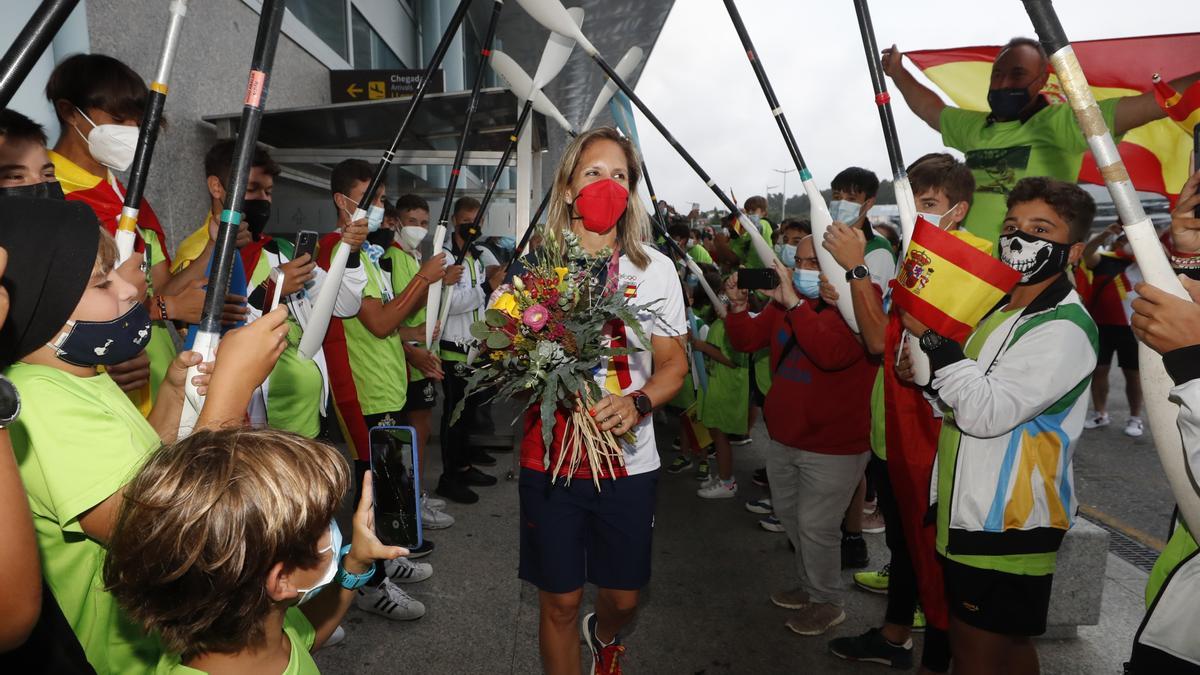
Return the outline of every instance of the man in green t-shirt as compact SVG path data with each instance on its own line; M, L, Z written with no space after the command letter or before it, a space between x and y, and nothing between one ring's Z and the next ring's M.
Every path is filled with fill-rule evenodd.
M713 260L709 254L697 241L693 232L686 224L677 223L670 226L668 233L672 240L698 264L712 264Z
M752 236L748 233L743 231L740 220L736 219L732 221L732 236L728 242L728 246L740 261L741 267L754 268L768 267L760 258L753 244ZM751 220L759 223L762 236L768 242L772 242L774 238L774 229L766 217L768 207L766 198L758 195L748 198L743 205L743 211Z
M902 53L894 45L882 53L883 70L892 78L911 110L932 128L942 133L944 144L964 152L977 184L974 202L964 227L970 232L995 243L1006 212L1006 199L1017 181L1028 176L1045 176L1076 183L1087 144L1069 104L1051 105L1041 93L1049 79L1049 60L1040 43L1028 38L1013 38L1001 50L993 63L988 93L989 111L974 111L948 106L937 93L920 83L902 66ZM1140 95L1108 99L1099 103L1105 122L1116 137L1164 116L1151 91ZM1198 78L1195 73L1169 83L1178 91L1183 91Z

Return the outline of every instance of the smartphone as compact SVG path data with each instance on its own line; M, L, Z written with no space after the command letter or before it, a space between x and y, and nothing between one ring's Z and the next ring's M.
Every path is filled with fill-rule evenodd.
M302 230L297 233L294 246L293 260L307 253L310 257L315 257L315 252L318 240L318 235L315 231L307 230Z
M274 286L273 297L265 313L269 313L278 307L281 298L281 294L284 283L285 275L279 268L272 268L269 274L271 281Z
M369 430L370 458L374 492L374 510L376 534L383 544L414 549L423 545L423 531L420 513L420 491L417 478L419 474L416 433L414 428L402 426L379 426Z
M778 275L775 270L767 268L739 268L737 272L738 278L737 286L739 289L752 290L766 290L773 289L779 286L780 280Z

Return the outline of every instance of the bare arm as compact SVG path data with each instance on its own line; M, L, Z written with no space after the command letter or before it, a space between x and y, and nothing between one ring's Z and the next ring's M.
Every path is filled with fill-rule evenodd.
M1113 134L1121 135L1148 123L1165 117L1165 113L1157 103L1154 93L1150 91L1136 96L1122 97L1116 105ZM1169 83L1176 91L1183 92L1200 78L1199 72L1173 80Z
M937 93L917 81L914 75L907 71L902 62L902 54L895 45L882 51L882 67L900 91L908 107L921 119L934 130L940 131L940 116L946 104Z
M41 583L38 550L31 514L7 430L0 430L0 541L4 541L5 555L0 557L0 578L6 579L7 589L0 597L0 654L20 646L27 639L39 616L41 605Z
M703 353L710 358L719 363L727 367L736 368L736 364L718 348L716 346L701 340L693 338L693 348Z
M1100 261L1100 248L1114 237L1120 232L1121 228L1119 224L1115 223L1107 227L1089 240L1086 244L1081 257L1084 265L1089 268L1094 269Z

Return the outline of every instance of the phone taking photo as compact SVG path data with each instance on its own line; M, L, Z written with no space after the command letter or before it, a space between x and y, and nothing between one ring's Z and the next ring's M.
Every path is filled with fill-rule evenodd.
M297 259L303 255L308 254L310 258L314 257L318 240L318 236L317 232L309 230L302 230L297 233L294 245L293 260Z
M739 268L737 272L737 288L745 290L769 290L777 288L780 283L780 278L774 269L766 268Z
M280 268L271 268L269 276L274 287L272 299L264 313L269 313L278 307L280 302L285 276L286 276Z
M374 510L376 534L384 545L405 547L412 550L423 546L423 529L420 512L420 491L418 483L419 470L415 428L402 426L379 426L369 430L370 460L374 492Z

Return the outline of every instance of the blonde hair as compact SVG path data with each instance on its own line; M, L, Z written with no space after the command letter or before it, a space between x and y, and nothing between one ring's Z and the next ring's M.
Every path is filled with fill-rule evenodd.
M114 238L103 227L99 227L100 233L94 269L105 276L115 268L119 257L118 248Z
M566 195L583 152L593 143L603 140L612 141L620 146L625 155L628 173L628 196L626 209L616 225L618 242L622 252L638 269L645 269L651 262L643 244L649 239L650 231L649 217L637 193L638 185L641 178L641 162L636 150L630 141L612 127L599 127L580 134L565 150L555 175L547 218L547 227L560 233L571 228L571 207L566 201Z
M265 585L271 568L281 561L287 570L313 567L322 559L316 548L348 490L350 475L345 459L331 446L284 431L243 429L203 430L155 452L126 488L104 566L104 582L123 609L149 632L157 633L168 650L186 657L207 652L231 653L263 639L262 622L273 606Z

